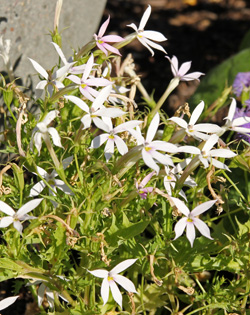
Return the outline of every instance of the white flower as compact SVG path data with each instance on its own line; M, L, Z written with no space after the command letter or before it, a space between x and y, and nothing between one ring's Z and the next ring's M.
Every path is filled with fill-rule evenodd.
M52 74L48 73L41 65L34 60L30 58L28 58L31 62L36 71L41 75L44 79L37 84L35 88L36 95L38 98L41 97L46 87L48 87L48 90L50 97L53 93L54 85L57 89L61 89L64 88L64 84L62 82L66 76L68 74L69 70L75 62L67 62L67 61L58 45L54 43L52 43L57 52L62 60L64 64L64 66L59 69Z
M102 284L101 287L101 294L104 304L103 303L104 306L107 302L109 297L109 288L111 291L112 295L114 299L120 306L122 309L122 296L120 291L116 283L120 285L126 290L133 293L137 293L137 292L134 285L130 280L123 276L119 275L119 273L123 271L129 267L133 264L134 264L137 259L128 259L116 265L109 273L107 270L101 269L94 270L89 272L93 275L99 278L103 278Z
M141 150L142 157L146 165L156 171L157 175L160 169L158 165L156 164L155 160L164 165L169 165L174 166L174 165L170 156L166 154L162 154L156 150L172 153L176 153L178 151L177 147L173 144L163 141L157 141L159 140L152 141L157 131L160 122L160 118L159 113L156 113L149 126L147 132L146 139L143 138L140 132L139 128L135 131L130 132L137 140L138 145L143 145L142 152Z
M128 152L128 148L125 142L116 134L122 132L127 131L131 133L131 130L143 122L136 120L134 120L123 123L119 125L114 128L111 119L108 117L104 117L102 122L101 118L97 121L95 123L98 128L103 130L107 132L96 137L92 140L90 148L96 148L100 147L103 143L107 141L104 151L107 162L111 157L114 152L114 145L116 144L118 150L121 155L123 155Z
M54 170L49 174L42 168L38 166L37 165L37 170L40 175L48 182L55 192L57 187L59 189L62 191L66 194L72 194L72 192L68 186L61 180L56 178L58 175L56 171ZM39 195L43 190L46 186L46 184L41 180L32 187L30 191L29 197L34 197ZM65 169L71 162L74 156L70 156L62 161L63 169ZM50 194L55 195L50 189L49 191ZM56 207L57 203L54 202L53 203Z
M228 113L228 116L224 118L226 121L225 125L221 127L221 132L216 133L220 136L225 132L228 130L234 131L239 133L248 134L249 134L249 128L239 126L246 124L250 122L250 117L246 116L240 117L233 119L235 114L236 108L236 101L233 97Z
M111 85L108 86L102 89L90 107L82 100L79 98L75 96L71 96L64 95L65 99L69 100L75 104L84 111L88 113L87 114L83 116L81 120L84 126L84 129L89 128L91 125L92 119L96 125L96 121L101 119L97 117L107 117L114 118L119 117L125 114L125 112L118 108L106 108L103 104L107 99L110 94L112 87Z
M1 211L9 216L6 217L2 217L0 221L0 228L4 228L9 226L9 225L13 223L14 228L21 234L22 234L23 227L20 221L23 221L31 219L35 219L36 217L28 215L27 213L31 211L39 205L43 199L44 198L39 198L41 199L35 199L30 201L25 204L16 212L8 205L4 202L0 200L0 211Z
M195 237L195 227L197 228L202 235L212 240L213 239L210 234L210 231L208 227L203 221L196 217L198 216L213 206L217 200L208 201L199 205L192 210L191 212L183 202L177 198L171 197L175 205L178 209L179 211L185 215L185 217L179 220L176 224L174 229L176 235L174 239L175 240L183 234L185 227L186 229L186 235L191 245L192 248Z
M200 75L204 75L204 73L199 72L195 72L187 74L191 66L191 61L187 62L184 62L178 69L178 60L176 56L173 56L171 60L168 56L164 56L170 61L171 65L171 69L174 76L175 77L182 81L200 80L199 79Z
M164 176L164 186L167 192L171 197L172 194L172 189L174 189L176 184L176 182L180 177L181 176L177 173L180 173L185 166L190 163L191 159L185 159L185 161L178 164L177 164L174 168L170 169L169 166L165 166L165 170L166 176ZM198 185L196 183L189 175L188 177L183 184L191 187L194 187ZM186 202L187 200L186 196L183 190L181 189L179 193L184 199Z
M37 149L40 156L40 152L42 145L42 138L46 141L49 137L49 135L51 135L54 145L62 148L60 137L56 129L52 127L47 127L59 114L59 110L54 110L50 112L49 112L43 120L37 124L34 130L33 130L31 142L31 150L33 146L33 139L36 147Z
M153 41L161 42L167 40L167 39L164 35L159 32L155 31L145 31L144 28L148 20L151 13L151 7L149 4L148 7L144 13L141 20L138 29L134 23L127 25L135 30L137 34L137 38L141 43L143 45L151 52L152 56L154 55L154 51L151 48L151 47L155 49L159 50L165 53L167 53L166 52L163 47L158 44L157 44Z
M19 296L20 295L16 296L8 297L0 301L0 311L5 309L11 305L16 301Z
M206 123L196 124L196 123L200 116L204 108L204 103L202 100L196 107L191 115L189 123L188 123L183 119L179 117L173 117L168 119L172 121L173 121L185 130L186 134L195 138L204 140L208 139L208 135L203 133L203 132L210 133L217 133L221 131L221 127L218 126L214 124Z
M210 163L216 167L222 169L226 169L224 170L230 171L230 169L223 163L214 158L214 157L231 158L237 155L232 151L228 149L212 149L214 145L218 142L219 138L215 133L208 138L201 151L199 148L192 146L182 146L178 148L179 152L182 152L194 154L198 154L199 156L200 161L201 161L205 168L208 168Z

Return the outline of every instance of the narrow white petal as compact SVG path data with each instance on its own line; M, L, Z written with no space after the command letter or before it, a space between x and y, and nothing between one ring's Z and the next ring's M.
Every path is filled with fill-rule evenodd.
M231 170L227 167L228 166L223 163L217 160L212 158L212 164L216 167L218 168L227 170L227 171L231 172Z
M64 98L68 100L69 100L75 104L84 111L88 113L90 112L89 107L85 102L78 97L70 95L65 95Z
M172 159L171 160L170 156L162 154L156 151L153 151L151 154L153 158L159 162L160 163L164 165L169 165L174 166Z
M109 297L109 283L107 277L107 275L102 282L101 289L101 296L103 300L103 304L104 306L107 302Z
M196 107L193 112L190 119L189 125L195 125L195 124L199 118L203 110L205 105L203 101L201 101Z
M34 197L39 195L43 190L46 186L46 184L42 181L40 181L32 187L30 191L29 197Z
M94 101L92 105L92 108L95 110L99 109L107 99L111 92L112 86L113 85L109 85L105 87L104 87L100 92Z
M37 292L38 296L38 306L40 307L42 304L44 297L46 287L44 283L40 283L42 284L40 285Z
M196 124L193 128L193 130L202 132L213 133L217 133L221 131L221 127L219 127L219 126L215 124L206 123L202 123L200 124Z
M22 220L22 216L23 216L34 209L35 208L40 204L43 199L44 198L37 198L39 199L34 199L30 201L25 204L18 210L16 214L18 219Z
M35 145L40 156L40 153L42 145L42 134L40 132L36 132L34 136L34 139Z
M240 126L245 124L250 123L250 117L246 116L242 117L239 117L233 120L232 123L232 127L235 127Z
M114 299L118 304L122 309L122 296L120 291L117 285L116 285L115 281L109 281L109 285L111 290L112 295Z
M38 166L37 167L37 173L39 173L44 179L46 177L48 173L42 168ZM34 173L32 173L36 175L38 174Z
M213 239L210 234L210 231L207 225L201 220L197 218L195 218L194 217L193 222L195 226L199 231L202 235L210 239Z
M235 113L236 107L236 101L233 97L231 104L229 108L228 115L225 119L229 119L227 120L232 121Z
M57 180L56 178L55 182L55 186L66 194L71 195L73 194L71 190L62 180Z
M148 7L144 13L141 19L139 26L139 30L144 30L144 28L148 20L151 13L151 7L149 4Z
M59 111L57 110L52 110L54 111L50 111L45 117L42 121L47 127L59 114Z
M153 175L155 175L155 172L154 171L150 173L146 176L145 177L141 182L140 185L141 189L142 188L149 182Z
M71 156L67 158L62 161L63 169L65 169L69 166L73 159L73 156Z
M61 145L61 140L57 130L55 128L51 127L50 128L49 126L48 131L52 138L52 140L55 146L57 146L63 148L62 143Z
M0 201L0 211L1 211L8 215L12 216L16 213L15 212L9 205L2 201Z
M151 155L144 149L142 149L142 157L146 165L152 169L156 171L157 175L158 174L160 169L159 167L153 159Z
M187 222L186 231L186 235L191 245L191 247L193 247L193 243L195 238L195 230L194 223L192 222Z
M184 62L180 67L178 71L179 76L183 77L189 70L191 66L191 61L187 61L189 62Z
M31 62L36 71L46 79L48 80L48 76L49 78L47 71L34 60L30 58L28 58Z
M111 275L117 274L123 271L132 265L138 260L136 259L128 259L118 264L110 271L110 275L113 276Z
M13 221L13 225L16 230L21 234L22 234L23 228L22 223L21 225L20 221L15 221L17 220Z
M161 51L165 53L166 55L167 53L163 47L161 45L157 44L154 42L146 38L143 38L145 43L149 46L153 47L153 48Z
M213 206L217 200L210 200L212 201L208 201L201 204L196 207L191 211L191 215L194 217L195 217L203 213Z
M158 128L160 122L160 118L159 113L156 113L151 122L149 126L147 131L146 142L148 143L152 142L153 138L154 138Z
M210 156L214 157L218 157L231 158L237 155L237 154L232 151L228 149L215 149L210 151Z
M147 48L150 52L152 56L154 56L154 52L147 43L146 40L146 38L137 37L137 38L141 43L141 44Z
M9 297L4 299L0 301L0 310L3 310L11 305L16 301L19 296L12 296L14 297Z
M140 35L154 41L161 42L167 40L167 38L161 33L157 31L144 31L140 33Z
M90 148L99 148L104 142L108 140L109 134L102 134L98 136L93 139L91 143Z
M164 141L163 141L158 140L154 141L150 143L150 147L155 148L153 149L158 150L171 153L177 153L178 151L178 150L177 146L171 143Z
M108 271L103 269L98 269L91 271L89 270L87 271L96 277L100 278L104 278L108 277Z
M100 116L109 117L114 118L119 117L127 113L122 110L118 108L103 108L98 110L95 113L95 115Z
M95 124L98 128L103 130L107 132L108 133L113 129L110 129L110 126L105 122L103 121L105 120L98 119L100 120L95 120Z
M119 136L115 135L114 137L115 143L120 154L123 155L128 152L128 148L126 144Z
M218 141L219 139L219 137L215 134L213 134L213 136L212 134L206 142L202 149L202 152L205 152L205 155L208 154L208 153Z
M57 44L53 42L50 43L53 44L53 45L62 61L63 61L64 65L67 65L68 63L61 49L58 44Z
M199 148L193 146L187 145L186 146L182 146L178 147L178 152L185 153L196 154L200 154L201 152Z
M114 278L115 282L116 282L123 287L126 291L130 292L137 293L136 289L132 281L123 276L119 275L115 275Z
M184 203L184 202L177 198L173 197L170 198L173 200L173 201L175 205L181 213L182 213L187 217L189 216L190 212L190 211Z
M138 32L138 30L137 26L133 23L130 24L126 26L130 27L136 31L134 32Z
M84 81L88 78L92 69L94 62L93 54L91 54L86 64L86 65L82 78L83 82Z
M104 151L106 153L108 153L112 155L114 152L114 139L111 139L109 137L105 146Z
M174 122L180 126L181 127L185 129L189 126L188 125L187 123L184 119L177 117L173 117L168 119Z
M175 233L175 237L174 240L181 236L183 233L187 224L187 218L181 218L176 224L174 228Z
M9 226L9 225L13 223L14 220L12 216L8 216L6 217L2 217L0 220L0 228L4 228Z
M132 129L136 127L142 123L142 121L136 120L132 120L121 124L114 128L114 133L117 133L125 131L130 131L130 129Z

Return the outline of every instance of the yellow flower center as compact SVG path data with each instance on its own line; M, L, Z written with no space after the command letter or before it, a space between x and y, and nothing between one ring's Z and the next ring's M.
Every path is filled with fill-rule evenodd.
M110 134L109 137L109 139L114 139L114 135L112 134Z
M188 217L187 222L193 222L193 219L189 218Z
M84 89L87 85L88 84L81 84L81 87Z
M111 276L108 276L108 281L113 281L115 279Z
M104 42L104 41L99 39L98 42L99 44L103 44Z
M147 147L146 145L145 149L147 152L151 151L152 148L151 147Z

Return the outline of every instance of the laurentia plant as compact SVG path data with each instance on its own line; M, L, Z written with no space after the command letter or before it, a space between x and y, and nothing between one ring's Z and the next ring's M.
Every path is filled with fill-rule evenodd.
M246 135L250 122L249 114L236 116L236 100L233 94L224 99L224 107L230 104L223 121L216 122L200 120L207 104L202 100L191 111L187 104L178 109L173 117L169 117L161 108L172 91L183 81L199 80L204 74L200 72L189 72L192 62L185 62L179 68L177 56L170 58L162 46L166 36L154 30L144 30L151 13L150 4L137 27L134 23L127 25L135 31L124 38L117 35L104 35L112 20L108 17L90 42L67 58L63 52L57 23L52 33L52 49L56 49L59 57L58 63L48 73L38 61L29 59L41 80L36 86L32 97L28 97L11 77L1 76L1 90L4 102L4 130L1 137L0 206L0 281L14 280L15 286L0 303L0 310L13 307L21 299L20 290L29 290L41 314L144 314L248 314L250 283L249 269L250 189L248 180L250 171L249 144L234 139L234 132ZM160 50L164 63L167 56L173 76L161 98L157 101L147 93L134 69L133 59L122 57L122 48L137 39L154 55L154 49ZM12 73L8 56L9 43L1 39L0 48L5 57L8 73ZM236 98L245 89L236 88ZM39 106L39 112L32 111L32 106Z

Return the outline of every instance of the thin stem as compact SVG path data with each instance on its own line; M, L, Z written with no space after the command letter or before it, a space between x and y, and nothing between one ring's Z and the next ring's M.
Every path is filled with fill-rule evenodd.
M60 167L60 163L51 144L50 137L49 139L49 135L50 134L46 133L44 135L44 140L50 154L56 169L59 169Z
M167 98L174 89L178 86L179 82L180 81L178 77L174 77L170 82L164 93L153 109L149 115L148 123L150 123L152 119L155 115L160 109L164 103Z
M240 196L246 203L247 201L246 199L241 192L235 184L226 173L224 170L222 172L223 174L230 183L234 188Z

